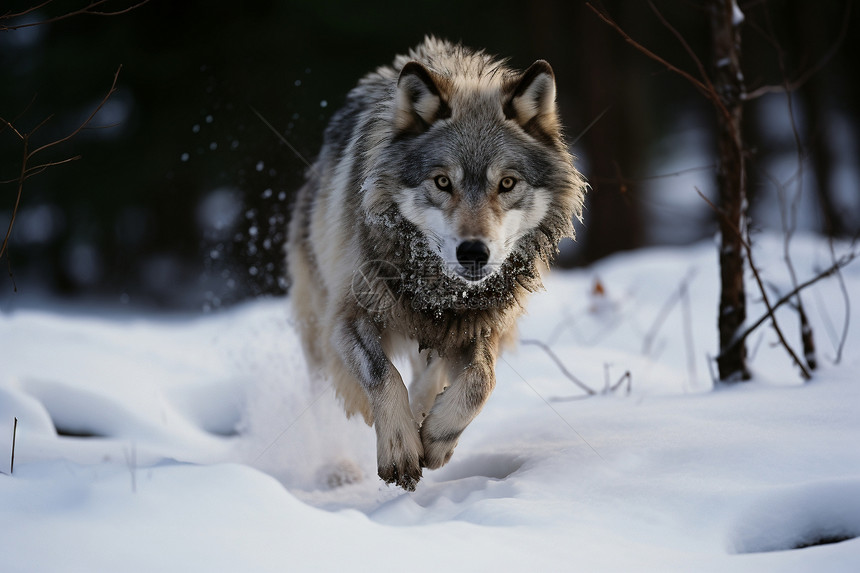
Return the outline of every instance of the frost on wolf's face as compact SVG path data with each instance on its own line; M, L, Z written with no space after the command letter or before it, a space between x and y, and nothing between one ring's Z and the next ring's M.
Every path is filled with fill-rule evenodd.
M442 259L443 267L448 273L470 282L482 281L500 269L522 237L534 230L545 214L550 201L549 192L534 180L533 169L523 164L524 153L514 153L502 146L498 149L461 150L454 144L455 157L441 157L432 151L412 164L425 166L405 178L405 187L395 196L401 214L423 233L430 248ZM440 138L446 138L445 130L440 130ZM480 155L486 155L489 161L481 159ZM445 147L433 145L431 150Z
M430 250L440 257L445 272L469 283L482 282L499 270L525 237L536 230L551 205L553 182L567 166L558 169L553 163L550 140L558 135L555 117L554 84L549 67L543 64L519 77L497 80L495 84L468 83L444 78L414 62L404 67L398 85L399 92L394 117L395 127L401 131L392 144L391 157L398 158L387 168L397 174L392 196L403 216L422 232ZM556 132L541 133L541 121Z

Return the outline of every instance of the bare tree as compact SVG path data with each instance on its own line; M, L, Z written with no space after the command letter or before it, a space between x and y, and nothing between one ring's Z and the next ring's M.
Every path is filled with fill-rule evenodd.
M28 132L18 129L16 125L19 118L27 112L26 108L16 119L8 120L0 116L0 134L8 128L21 143L22 155L19 173L13 178L0 181L0 185L14 184L16 188L15 197L8 226L0 244L0 261L5 256L11 278L12 274L8 253L11 234L21 202L25 183L29 178L39 174L50 168L80 159L79 155L51 161L46 161L33 165L34 160L38 159L47 151L68 142L85 129L93 128L92 121L115 91L121 64L114 75L110 89L93 111L79 126L64 137L39 145L34 145L32 139L35 133L51 120L50 116L44 119L34 128ZM135 3L118 8L111 8L112 0L88 0L75 10L65 7L65 10L49 16L41 16L42 11L53 7L53 0L45 0L21 11L0 13L0 33L11 33L19 29L48 24L76 16L84 15L99 16L114 16L124 14L145 4L150 0L141 0Z
M683 37L662 15L652 3L648 2L652 10L666 28L673 34L696 65L699 77L683 70L648 49L628 35L607 13L588 4L594 13L619 33L626 42L653 60L686 79L712 103L717 114L718 136L717 180L718 188L718 210L721 241L719 253L721 292L718 315L720 350L718 361L719 376L722 381L746 380L750 377L746 362L747 352L742 340L738 345L736 338L746 318L746 298L744 286L744 252L743 244L746 225L746 190L747 178L741 124L744 98L743 81L740 64L741 58L740 25L744 17L733 0L708 0L707 5L710 23L710 42L712 50L713 80L707 72L704 65Z
M682 35L667 21L653 3L649 2L650 8L666 29L672 33L696 66L698 76L688 72L667 61L635 40L618 25L609 14L589 4L589 8L602 20L615 30L626 42L651 59L684 78L709 100L717 113L717 169L718 199L716 205L700 194L718 214L720 235L719 257L721 290L718 313L718 325L720 348L716 359L720 381L731 382L750 379L745 341L750 332L768 318L783 347L799 369L804 380L811 377L810 371L815 365L813 336L799 296L801 289L824 277L836 273L853 259L855 255L834 261L834 267L814 279L799 286L788 252L793 225L785 225L786 261L795 288L792 292L801 321L801 335L806 363L802 361L786 340L774 313L775 308L786 302L782 298L775 305L771 304L765 284L753 261L747 221L747 168L742 126L744 103L767 93L776 91L788 93L798 88L831 57L835 47L816 65L809 68L794 81L785 80L782 86L764 86L748 92L745 87L741 64L742 59L741 28L745 18L735 0L706 0L704 5L709 21L709 42L711 50L711 69L710 74ZM746 295L744 285L744 272L748 263L768 313L746 330ZM798 146L801 150L798 133L789 99L789 112ZM780 51L779 71L787 78ZM799 170L803 160L802 153L798 151ZM841 33L834 46L838 45L843 37Z
M744 250L742 245L746 223L746 201L747 175L741 126L743 111L743 77L741 69L741 40L740 27L743 17L734 0L709 0L707 6L710 19L710 41L713 59L713 76L712 97L718 114L717 129L717 176L720 241L719 254L721 293L719 302L718 321L720 355L717 361L720 379L724 381L746 380L750 377L746 362L747 352L744 344L732 344L746 319L746 296L744 286Z

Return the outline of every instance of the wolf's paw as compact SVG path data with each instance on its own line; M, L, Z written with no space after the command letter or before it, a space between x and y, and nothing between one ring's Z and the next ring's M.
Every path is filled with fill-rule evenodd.
M395 432L390 439L381 439L378 435L377 452L378 476L387 483L393 483L408 491L414 491L418 482L422 476L422 468L423 449L416 425L414 429L410 428L408 432Z
M421 437L424 450L424 455L423 466L432 469L438 469L447 463L451 458L458 441L461 432L450 432L446 434L440 434L429 429L430 427L426 423L421 429Z
M419 462L411 463L400 464L389 464L385 466L380 465L378 469L378 474L381 479L387 483L391 484L395 484L407 491L415 491L416 487L422 476L422 470Z

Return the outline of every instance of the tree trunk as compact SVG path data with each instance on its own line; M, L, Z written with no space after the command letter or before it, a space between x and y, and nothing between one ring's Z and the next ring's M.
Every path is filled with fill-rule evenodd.
M721 102L715 102L717 108L718 160L717 174L720 242L719 258L721 286L718 320L720 354L717 360L720 380L726 382L746 381L750 377L746 362L747 357L745 344L733 344L746 319L746 301L744 285L744 254L742 236L745 232L746 206L746 171L741 126L743 102L743 78L740 66L741 42L740 27L743 17L734 0L709 0L708 5L711 23L711 43L714 67L713 83Z

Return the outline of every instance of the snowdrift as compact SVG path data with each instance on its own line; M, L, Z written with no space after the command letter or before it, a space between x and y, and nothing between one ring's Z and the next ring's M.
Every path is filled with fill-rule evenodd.
M413 494L383 484L376 477L374 435L361 421L344 419L326 382L310 382L285 300L261 300L230 310L186 319L22 309L0 314L0 439L6 453L0 461L0 563L2 571L378 571L380 567L419 571L856 571L860 558L860 279L860 263L842 274L851 299L851 327L840 363L834 363L847 307L837 279L826 279L803 293L817 337L820 367L805 385L766 325L748 340L754 381L714 390L708 354L716 350L717 267L713 244L683 248L646 250L617 255L587 270L553 273L522 324L520 349L499 360L497 389L482 413L465 432L450 464L428 472ZM829 246L808 236L793 242L794 262L802 281L830 264ZM790 290L777 238L759 237L756 257L777 292ZM798 320L787 307L777 315L796 346ZM13 418L18 422L14 474L9 475ZM764 311L750 282L750 319ZM568 375L594 389L589 397Z

